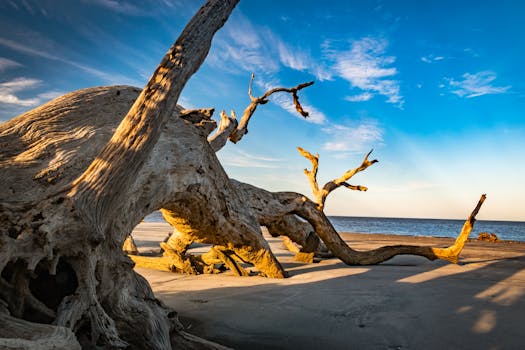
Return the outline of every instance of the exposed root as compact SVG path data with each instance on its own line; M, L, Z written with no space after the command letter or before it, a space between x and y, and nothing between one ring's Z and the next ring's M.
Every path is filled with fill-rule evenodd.
M211 250L215 253L220 260L225 264L225 266L235 274L239 276L249 276L249 272L244 269L239 263L238 260L240 260L235 254L232 250L226 249L228 248L218 246L214 246Z
M0 324L3 324L0 328L0 348L5 349L25 349L30 350L34 349L45 350L80 350L81 347L71 329L65 327L29 322L19 318L11 316L5 313L0 312Z

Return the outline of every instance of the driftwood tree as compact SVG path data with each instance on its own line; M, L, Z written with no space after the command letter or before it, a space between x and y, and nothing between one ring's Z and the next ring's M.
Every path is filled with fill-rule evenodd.
M408 246L385 247L368 252L355 251L346 245L315 202L298 193L286 192L273 193L228 178L214 153L228 138L236 142L246 133L248 121L258 104L264 103L268 96L252 100L252 111L243 126L243 118L234 128L226 125L233 118L225 116L217 137L208 137L215 127L210 110L184 111L175 104L185 84L202 63L209 49L213 35L224 24L238 0L209 0L192 19L163 59L143 90L122 86L92 88L70 93L0 125L0 339L0 345L22 348L107 348L168 349L174 347L188 349L221 347L184 332L175 312L155 298L146 280L133 271L133 262L121 249L125 239L145 215L160 208L173 225L190 240L213 244L218 258L231 262L231 268L237 269L236 259L252 264L264 275L271 277L285 277L285 272L261 235L260 224L269 227L274 234L287 235L299 244L315 250L319 236L333 254L348 264L375 264L399 254L413 254L456 261L473 224L484 197L470 216L455 244L448 248ZM298 87L290 90L300 113L297 93Z
M367 191L368 187L357 185L352 185L347 182L349 180L358 173L365 170L372 165L378 162L376 159L372 160L368 159L373 150L368 153L359 167L349 170L339 177L326 183L322 188L319 188L317 177L319 162L319 154L314 155L300 147L298 147L298 152L312 163L312 170L304 169L304 172L310 183L314 200L318 205L319 210L323 210L326 199L332 191L342 186L352 190L363 191Z

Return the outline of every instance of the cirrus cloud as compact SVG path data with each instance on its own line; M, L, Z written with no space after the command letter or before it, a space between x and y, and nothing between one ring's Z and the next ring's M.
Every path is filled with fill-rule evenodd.
M484 71L473 74L467 73L462 75L462 80L457 80L450 78L445 78L448 83L452 93L461 97L470 98L491 94L502 94L507 92L512 86L494 86L492 83L497 77L495 73L491 71Z
M392 78L399 73L396 68L392 66L396 59L394 56L386 56L386 49L389 43L384 39L379 39L371 37L366 37L359 40L355 40L351 44L350 50L344 51L336 51L331 48L326 49L328 56L335 60L333 69L344 79L350 83L352 87L362 90L370 95L363 95L368 97L371 95L380 95L387 97L387 102L402 107L404 100L401 94L399 81Z
M327 142L323 145L323 149L330 151L345 152L360 152L373 147L373 146L383 142L383 134L384 132L377 121L373 120L365 120L356 125L345 125L335 124L325 128L322 130L331 136L332 141Z

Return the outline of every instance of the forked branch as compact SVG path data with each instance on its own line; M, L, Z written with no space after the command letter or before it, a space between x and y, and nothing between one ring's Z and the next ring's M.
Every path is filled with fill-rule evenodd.
M234 143L236 143L241 140L244 135L248 133L248 125L249 121L259 105L261 104L265 104L269 101L268 98L275 93L282 92L290 93L292 96L294 105L298 113L299 113L306 118L310 115L307 111L305 111L299 101L298 92L304 88L313 85L314 81L303 83L291 88L278 87L269 90L259 97L254 97L252 93L252 86L255 75L252 73L249 85L248 92L251 102L246 108L237 127L229 136L229 140Z
M342 186L349 188L347 189L362 191L367 191L368 187L357 185L352 185L346 182L356 174L366 169L373 164L379 162L375 159L371 160L368 159L373 150L367 153L363 161L359 167L347 171L340 177L328 182L320 189L317 181L317 177L319 158L318 154L314 155L300 147L296 147L301 155L309 160L312 164L312 170L304 169L304 172L308 179L312 188L312 192L314 197L314 200L318 205L319 210L323 210L327 196L334 190Z

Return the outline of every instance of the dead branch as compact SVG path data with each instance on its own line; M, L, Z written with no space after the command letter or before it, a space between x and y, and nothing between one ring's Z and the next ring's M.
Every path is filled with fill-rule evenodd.
M367 153L363 161L359 167L349 170L339 177L326 183L320 190L317 179L319 156L318 154L314 155L300 147L297 147L298 152L312 163L312 170L304 169L305 176L307 176L311 186L314 200L318 205L319 210L323 210L327 196L334 190L342 186L352 190L363 191L369 190L366 186L354 185L347 183L348 180L358 173L366 169L373 164L379 162L376 159L372 160L367 159L373 151L373 150Z
M244 135L248 133L248 123L259 105L268 103L268 98L275 93L284 92L292 94L294 104L296 109L303 117L307 118L309 114L303 108L299 101L298 92L304 88L313 85L313 81L300 84L294 87L290 88L279 87L268 90L262 95L258 97L254 97L252 94L252 86L255 75L252 73L249 85L248 92L251 102L246 108L237 127L229 136L229 140L234 143L236 143L240 141Z
M323 241L332 253L347 265L371 265L380 263L390 259L395 256L405 254L423 256L430 260L440 259L448 261L453 263L457 263L460 254L473 228L476 216L486 198L485 194L482 195L475 208L467 219L453 245L445 248L406 245L386 246L367 251L357 251L348 246L335 230L326 216L320 211L315 203L306 198L294 193L288 193L283 192L275 194L285 206L281 212L288 213L293 213L307 220L312 226L317 234ZM274 211L278 208L274 207Z
M228 116L224 110L220 113L221 118L216 132L208 138L208 141L213 150L216 152L224 147L231 133L238 127L238 123L235 112L232 109L231 116Z

